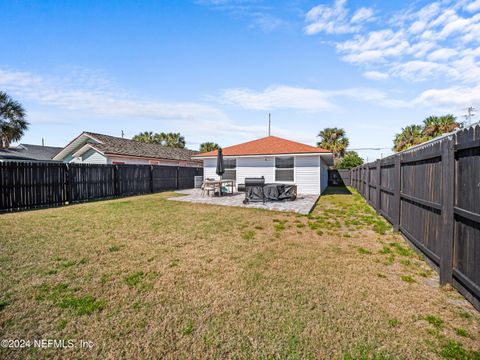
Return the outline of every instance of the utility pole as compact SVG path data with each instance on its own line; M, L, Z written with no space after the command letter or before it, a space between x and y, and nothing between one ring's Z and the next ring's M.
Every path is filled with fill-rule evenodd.
M464 115L464 116L466 119L467 125L471 125L471 118L476 115L474 112L476 109L472 106L466 108L467 114Z
M269 119L268 132L268 136L271 136L271 115L269 112Z
M121 137L124 138L124 132L125 131L121 130Z

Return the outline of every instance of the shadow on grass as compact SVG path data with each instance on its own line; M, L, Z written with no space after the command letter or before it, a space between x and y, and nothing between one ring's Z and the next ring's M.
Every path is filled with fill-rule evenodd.
M322 195L349 195L353 194L348 190L348 188L344 186L328 186L328 187Z

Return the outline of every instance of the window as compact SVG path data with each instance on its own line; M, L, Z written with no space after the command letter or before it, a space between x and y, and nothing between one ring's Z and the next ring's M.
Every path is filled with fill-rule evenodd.
M279 182L281 181L294 182L294 157L275 157L275 181Z
M224 163L225 171L222 177L223 179L232 180L236 180L236 158L226 158L225 160L224 158Z

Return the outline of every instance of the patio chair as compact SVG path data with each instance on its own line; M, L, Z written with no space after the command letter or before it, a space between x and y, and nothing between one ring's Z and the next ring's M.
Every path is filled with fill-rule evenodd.
M210 197L210 192L216 193L215 192L215 185L213 184L205 184L205 182L202 182L201 189L201 196L205 196L206 193L208 197L209 195Z

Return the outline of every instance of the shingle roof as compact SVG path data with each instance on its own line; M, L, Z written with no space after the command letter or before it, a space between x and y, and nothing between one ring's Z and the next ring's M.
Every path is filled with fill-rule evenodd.
M0 159L5 160L9 160L16 161L14 160L31 161L47 161L52 160L53 157L63 149L60 147L54 147L37 145L25 144L21 144L14 148L0 149Z
M330 151L316 147L277 137L273 136L266 137L251 141L236 145L223 148L222 151L224 156L258 155L290 154L313 153L330 153ZM217 150L207 152L194 155L198 157L213 157L217 156Z
M99 141L101 143L92 143L91 145L95 148L106 154L110 154L154 158L173 160L183 160L187 161L192 160L192 156L198 152L187 149L172 148L157 144L152 144L101 134L89 132L84 133Z

